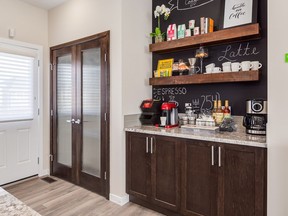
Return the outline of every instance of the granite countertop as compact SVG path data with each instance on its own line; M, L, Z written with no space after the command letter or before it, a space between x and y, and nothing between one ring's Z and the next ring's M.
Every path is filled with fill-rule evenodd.
M254 135L249 135L245 133L245 128L241 126L234 132L223 132L215 131L199 130L183 128L177 128L167 129L158 127L150 126L134 126L132 127L126 127L124 131L132 132L147 133L145 134L160 135L174 137L190 139L194 139L198 140L209 141L224 143L231 144L241 145L257 147L267 148L266 140L266 136Z
M0 187L0 215L3 216L42 216L19 200Z

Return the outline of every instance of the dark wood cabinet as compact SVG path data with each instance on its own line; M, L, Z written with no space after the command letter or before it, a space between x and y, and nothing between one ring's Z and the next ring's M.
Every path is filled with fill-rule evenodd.
M218 148L218 154L220 157L221 162L218 166L219 179L218 182L219 197L218 199L220 204L218 214L220 216L232 215L243 216L261 216L266 215L266 149L253 147L233 145L220 145Z
M132 201L162 212L163 208L167 210L166 215L207 216L266 216L266 149L247 146L226 144L204 141L188 139L184 139L162 136L154 136L147 134L127 132L127 147L126 151L127 163L127 191ZM136 200L142 200L146 203L144 204Z
M135 134L128 133L126 138L127 140L126 145L127 151L126 155L127 159L127 163L126 170L127 175L126 179L127 183L126 187L127 189L127 193L143 200L148 201L151 195L151 190L148 189L148 186L151 185L151 171L150 154L148 154L147 139L149 138L148 135L135 133Z
M266 196L266 177L265 164L266 150L262 148L251 147L236 145L223 144L192 140L186 140L183 151L182 164L182 211L184 215L199 216L199 215L208 216L262 216L266 215Z
M127 183L126 187L127 193L133 196L133 198L139 199L156 205L160 207L174 211L179 211L180 207L180 150L177 139L160 136L153 136L145 134L135 133L127 133L126 139L127 139L126 147L127 171Z
M192 140L186 140L183 146L182 155L181 160L182 158L182 211L184 215L198 216L202 215L205 216L209 216L216 215L215 212L217 212L217 183L218 177L215 156L215 147L212 142L207 142Z

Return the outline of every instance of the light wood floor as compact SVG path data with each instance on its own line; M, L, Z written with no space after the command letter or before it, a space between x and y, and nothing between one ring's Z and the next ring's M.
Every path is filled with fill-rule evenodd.
M44 216L105 216L103 215L112 216L159 216L163 215L135 204L129 203L121 207L118 205L111 202L100 196L87 190L67 182L53 177L53 178L58 180L50 184L38 178L33 179L17 184L5 187L6 190L13 195L39 213Z

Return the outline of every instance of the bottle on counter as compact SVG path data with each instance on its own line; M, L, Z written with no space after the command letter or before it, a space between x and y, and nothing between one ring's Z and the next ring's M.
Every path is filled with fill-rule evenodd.
M215 116L215 119L216 125L220 125L222 123L224 116L224 111L222 109L222 104L221 100L218 100L217 109Z
M225 107L223 111L224 113L224 118L231 118L231 112L229 106L229 101L227 100L225 100Z
M214 120L216 119L217 105L217 100L214 100L214 104L212 112L212 116Z

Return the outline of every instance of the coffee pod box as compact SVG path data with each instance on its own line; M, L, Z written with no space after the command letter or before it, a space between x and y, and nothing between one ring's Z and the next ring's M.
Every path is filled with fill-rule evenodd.
M168 26L167 31L167 41L176 40L177 38L177 31L176 24L172 24Z
M178 28L178 39L184 38L185 36L186 28L185 24L181 24L183 25L179 25Z

